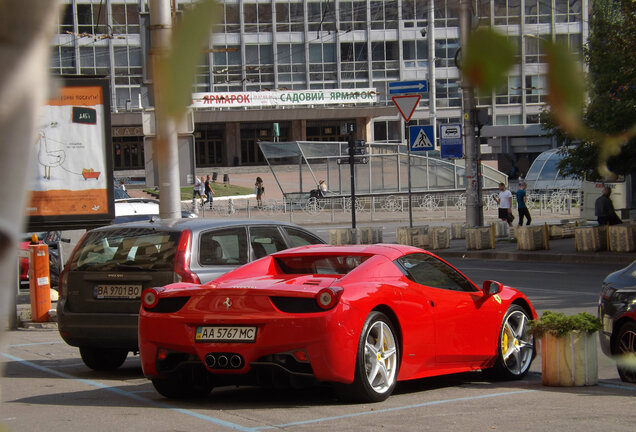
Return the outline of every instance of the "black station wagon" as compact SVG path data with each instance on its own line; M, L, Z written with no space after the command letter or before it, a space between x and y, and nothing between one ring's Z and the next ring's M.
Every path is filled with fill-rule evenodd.
M282 222L242 220L173 219L117 224L88 231L78 243L60 276L59 299L57 306L58 326L61 336L69 345L78 347L84 364L95 370L113 370L122 365L129 352L138 352L137 325L141 293L147 288L178 282L206 283L232 269L274 252L303 245L325 243L322 239L300 226Z

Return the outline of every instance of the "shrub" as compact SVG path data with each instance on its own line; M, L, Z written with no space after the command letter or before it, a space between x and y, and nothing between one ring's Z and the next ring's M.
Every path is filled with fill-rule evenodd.
M588 313L584 312L574 315L568 316L562 313L549 311L545 311L539 319L530 321L530 326L538 337L543 336L546 332L558 337L566 335L572 332L577 331L588 333L593 333L597 331L601 328L601 323L599 319Z

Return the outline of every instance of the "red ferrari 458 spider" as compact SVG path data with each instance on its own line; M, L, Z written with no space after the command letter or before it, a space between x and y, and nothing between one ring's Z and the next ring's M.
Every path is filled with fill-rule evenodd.
M390 396L398 381L482 369L493 377L513 380L526 376L535 354L535 343L527 322L537 316L526 295L495 281L485 281L481 289L451 265L429 252L410 246L382 244L343 246L307 246L279 252L238 268L205 285L179 283L144 290L139 320L139 347L144 374L151 379L157 391L167 397L194 397L206 395L216 386L229 384L286 385L294 386L308 382L328 382L347 396L364 401L381 401Z

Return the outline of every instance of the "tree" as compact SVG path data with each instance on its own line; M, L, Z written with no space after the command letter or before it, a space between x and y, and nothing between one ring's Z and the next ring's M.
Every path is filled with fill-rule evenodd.
M584 134L578 141L573 141L569 135L563 133L563 127L552 120L545 122L544 126L560 145L573 145L564 149L564 157L559 166L564 174L596 180L612 174L624 175L636 172L636 140L634 131L636 115L636 39L636 3L632 0L595 0L592 5L589 28L590 34L584 53L588 69L588 95L589 99L584 116L584 123L590 133Z

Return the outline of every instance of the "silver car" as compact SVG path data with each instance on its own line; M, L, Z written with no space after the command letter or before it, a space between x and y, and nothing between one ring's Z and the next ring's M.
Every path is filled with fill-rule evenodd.
M60 277L59 300L57 304L58 328L62 337L69 345L79 347L82 359L87 366L95 370L112 370L121 366L129 352L138 352L137 324L141 293L144 289L180 281L198 283L206 283L239 266L277 251L304 245L324 243L322 239L300 226L282 222L247 220L173 219L125 223L98 228L87 232L75 248Z

